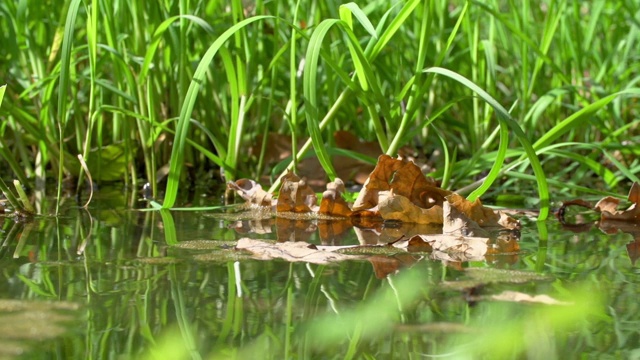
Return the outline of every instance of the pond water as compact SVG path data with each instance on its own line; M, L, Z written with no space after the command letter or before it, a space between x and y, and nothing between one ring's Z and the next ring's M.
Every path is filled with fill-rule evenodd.
M68 200L61 217L38 217L28 223L4 219L0 253L0 345L0 358L94 359L115 358L207 359L230 358L511 358L570 358L583 357L640 358L640 316L638 300L640 273L635 263L639 247L637 226L602 229L591 225L566 229L556 219L540 224L524 218L518 252L487 257L482 261L463 262L432 260L427 254L398 252L392 255L369 255L358 260L322 265L277 260L259 261L232 249L236 240L245 237L276 240L280 236L302 238L309 242L347 245L359 242L353 228L336 237L319 231L317 221L299 225L297 232L284 234L267 222L225 221L204 212L146 212L130 209L144 206L135 195L103 190L87 211Z

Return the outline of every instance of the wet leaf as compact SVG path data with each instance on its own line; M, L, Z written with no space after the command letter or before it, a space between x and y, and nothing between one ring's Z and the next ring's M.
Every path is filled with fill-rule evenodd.
M349 217L352 212L347 203L342 197L345 190L344 182L337 177L334 182L327 183L327 190L323 193L321 203L318 212L320 214L338 217Z
M472 220L462 211L448 201L443 204L444 221L443 222L443 233L452 235L463 236L470 236L489 237L488 232L480 227L476 222Z
M446 197L447 202L465 215L469 219L476 223L481 227L486 228L504 228L512 230L520 228L520 222L503 212L495 212L491 209L482 205L482 204L479 198L472 202L458 194L453 193Z
M315 245L304 242L296 242L270 243L246 238L242 238L237 242L236 249L252 252L253 258L261 260L281 259L292 262L305 262L319 264L327 264L333 262L347 260L359 259L362 257L355 255L349 255L328 251L318 250Z
M261 185L252 180L246 179L240 179L232 183L231 181L227 183L227 187L232 190L236 191L241 198L252 204L262 206L272 206L272 195L264 190L262 189Z
M276 206L277 212L292 212L299 213L317 211L318 208L316 195L312 188L308 185L304 179L301 179L292 172L288 172L282 179L282 186L278 197Z
M379 204L379 192L384 191L393 190L394 194L406 197L412 203L419 207L427 209L435 205L442 205L445 197L451 193L436 186L434 181L423 174L419 167L412 162L399 159L394 159L387 155L381 155L378 159L378 163L370 175L358 197L354 203L352 210L364 210L373 208Z
M405 249L410 252L432 252L433 250L432 244L436 241L431 240L431 241L427 240L424 236L416 235L405 240L393 242L393 247Z
M599 201L595 206L595 210L600 212L602 221L603 220L634 221L635 222L640 221L640 185L635 181L629 192L628 199L633 204L625 210L618 210L617 208L620 203L619 199L611 197L606 197Z
M396 195L392 189L391 191L380 191L378 194L380 201L378 205L379 211L384 220L397 220L408 223L427 224L441 224L443 217L442 207L438 205L432 207L428 209L422 208L414 204L407 197L400 195Z

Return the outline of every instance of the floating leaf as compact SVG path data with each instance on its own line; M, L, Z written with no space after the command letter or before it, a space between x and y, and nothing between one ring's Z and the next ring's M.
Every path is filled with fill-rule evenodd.
M327 189L323 194L320 206L318 213L330 216L342 217L346 217L350 216L352 212L347 203L342 197L343 192L345 191L345 187L343 181L337 177L334 182L327 183Z
M634 222L640 221L640 185L635 181L629 192L628 199L633 204L625 210L618 210L617 208L620 202L619 199L611 197L606 197L599 201L595 206L595 210L601 213L601 220L635 221Z
M261 185L252 180L246 179L240 179L235 182L228 182L227 185L228 188L237 192L241 198L252 204L262 206L272 206L272 195L268 193L262 189Z
M378 194L380 198L380 202L378 206L382 218L386 220L397 220L408 223L427 224L441 224L443 218L442 207L437 205L427 209L419 207L413 203L407 198L401 195L394 194L393 191L383 191Z
M254 258L261 260L281 259L292 262L305 262L319 264L326 264L337 261L356 259L362 258L359 256L342 254L334 252L319 250L315 245L304 242L296 242L270 243L246 238L242 238L237 242L236 249L250 251Z
M300 213L316 211L318 209L317 204L317 197L315 193L303 178L302 180L292 172L288 172L283 178L283 184L278 197L276 206L277 212L291 212Z

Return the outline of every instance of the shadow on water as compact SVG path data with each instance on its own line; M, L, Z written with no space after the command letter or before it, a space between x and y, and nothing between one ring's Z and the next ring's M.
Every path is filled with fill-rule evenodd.
M378 263L369 259L326 265L252 260L247 254L232 250L236 239L247 236L264 239L301 238L314 243L351 244L362 240L353 232L331 240L322 234L318 222L296 226L288 236L273 224L223 220L201 213L136 211L136 199L103 192L103 198L95 200L89 211L68 204L62 217L39 217L23 223L6 218L2 224L0 302L0 357L93 358L159 358L170 359L256 358L321 358L492 357L567 358L613 354L627 359L640 356L640 318L637 299L640 272L634 264L638 253L636 227L604 232L594 225L566 230L556 221L538 224L524 220L519 253L462 263L435 261L419 254L403 254L397 266L381 275Z

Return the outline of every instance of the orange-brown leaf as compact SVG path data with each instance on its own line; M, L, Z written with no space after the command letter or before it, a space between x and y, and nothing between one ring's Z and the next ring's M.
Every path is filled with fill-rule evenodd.
M289 212L302 213L317 210L317 198L315 193L311 187L306 184L305 180L298 177L292 172L288 172L282 179L282 186L277 201L276 212Z
M336 178L334 182L327 184L327 190L323 194L320 206L318 213L331 216L342 217L349 217L352 212L347 203L341 196L345 189L344 184L340 178Z
M407 197L393 193L393 192L383 191L385 192L379 192L380 202L378 206L382 218L386 220L398 220L403 222L423 224L441 224L443 219L442 206L433 206L428 209L419 207L410 201Z
M353 206L353 211L373 208L379 203L379 191L393 190L396 195L400 195L406 197L414 204L422 208L429 208L436 205L442 205L445 197L451 193L436 186L434 181L428 179L422 172L419 167L412 162L399 159L394 159L387 155L381 155L375 168L369 177Z

